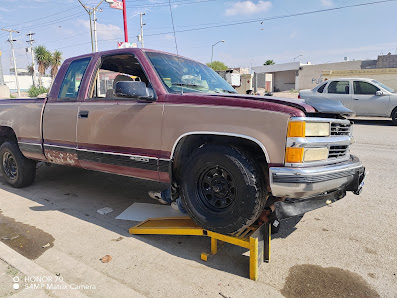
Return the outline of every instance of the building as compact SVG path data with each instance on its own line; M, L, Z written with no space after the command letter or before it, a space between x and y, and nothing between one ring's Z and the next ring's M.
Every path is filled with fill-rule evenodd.
M309 62L305 64L298 62L259 66L252 68L254 72L254 91L261 88L272 92L293 90L312 89L326 79L340 77L360 77L373 78L397 90L397 55L389 55L380 55L377 60L355 60L351 61L347 58L342 62L320 64L314 65Z

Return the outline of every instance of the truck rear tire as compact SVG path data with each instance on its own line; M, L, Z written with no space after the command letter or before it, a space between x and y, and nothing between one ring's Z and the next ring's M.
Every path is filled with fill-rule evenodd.
M235 148L218 145L207 144L201 147L193 152L193 153L182 170L182 179L181 183L182 201L187 212L198 225L204 228L215 232L228 234L236 232L252 224L259 216L264 209L266 194L265 177L260 168L248 155Z
M36 162L23 156L17 144L9 142L6 142L1 145L0 150L0 168L3 176L6 181L10 185L15 188L20 188L31 185L35 179L36 169Z

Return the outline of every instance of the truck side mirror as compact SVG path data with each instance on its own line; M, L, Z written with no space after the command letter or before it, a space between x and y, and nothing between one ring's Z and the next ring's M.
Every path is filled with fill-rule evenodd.
M383 95L383 91L376 91L376 96L382 96Z
M121 81L116 83L115 89L114 93L115 93L117 97L130 98L136 98L150 101L154 99L154 94L152 89L148 88L147 88L145 83L140 81Z

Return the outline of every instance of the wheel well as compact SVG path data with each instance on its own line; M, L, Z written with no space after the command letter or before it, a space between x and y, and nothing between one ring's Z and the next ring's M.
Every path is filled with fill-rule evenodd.
M393 114L396 110L397 112L397 105L392 111L390 117L393 117Z
M232 146L237 148L251 155L252 158L259 163L262 168L268 184L268 165L265 153L261 147L255 142L249 139L233 136L202 134L196 134L194 135L189 135L182 138L178 143L174 150L171 176L171 181L178 183L180 179L180 173L182 166L196 149L206 144L214 144Z
M17 139L15 133L12 128L5 126L0 126L0 147L4 142L9 141L17 143Z

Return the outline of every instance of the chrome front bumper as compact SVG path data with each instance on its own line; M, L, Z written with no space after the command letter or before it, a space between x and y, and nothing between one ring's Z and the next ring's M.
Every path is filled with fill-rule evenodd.
M276 197L297 198L301 199L308 198L323 194L330 191L339 190L355 191L355 184L360 184L365 172L365 169L359 159L352 155L348 161L331 165L302 168L280 167L271 167L269 170L270 184L272 195Z

